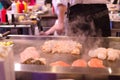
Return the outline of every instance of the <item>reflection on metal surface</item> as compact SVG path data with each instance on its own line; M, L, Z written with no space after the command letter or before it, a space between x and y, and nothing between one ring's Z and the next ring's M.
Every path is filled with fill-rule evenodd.
M45 54L41 53L40 49L40 45L42 45L46 40L50 40L54 39L59 40L70 39L78 41L86 45L87 46L91 47L90 48L102 46L107 48L109 47L113 48L120 49L120 38L114 38L116 37L108 38L98 38L102 41L97 41L99 43L95 44L96 39L97 40L99 40L95 38L90 38L86 40L86 42L85 43L81 42L84 41L78 37L77 38L73 38L65 36L60 37L48 36L27 36L23 35L21 36L8 36L11 38L8 40L12 40L14 41L16 45L14 46L14 50L15 62L19 63L15 65L15 71L18 72L22 73L25 72L25 73L27 72L33 74L31 73L53 74L57 74L57 77L64 80L65 79L74 79L75 77L75 80L109 80L106 78L110 75L116 75L120 76L120 70L119 63L120 65L120 60L116 60L115 62L111 62L106 60L104 60L104 66L105 64L106 68L94 68L86 67L88 68L74 67L63 67L53 66L49 66L50 63L58 60L62 60L69 63L70 65L74 60L79 59L85 59L86 61L90 60L90 57L86 54L80 53L82 54L78 56L73 55L61 54ZM48 65L31 65L21 64L20 62L20 58L19 56L21 51L23 51L26 47L30 47L28 46L32 46L36 47L39 52L41 57L46 58L47 64ZM87 54L86 48L84 52L86 52ZM92 40L91 41L87 41L88 40ZM89 42L89 44L87 43L88 42ZM31 79L26 79L29 80Z
M109 74L113 73L112 72L112 70L109 66L108 68Z
M21 65L19 63L15 63L15 71L20 71L21 69Z
M51 72L57 72L57 68L55 66L51 68Z
M76 80L74 79L56 79L59 80Z

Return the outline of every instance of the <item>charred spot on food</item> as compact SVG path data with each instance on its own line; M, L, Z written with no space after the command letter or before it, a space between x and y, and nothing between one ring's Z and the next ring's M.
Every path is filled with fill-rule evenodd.
M29 58L22 63L24 64L32 64L31 61L35 59L32 58Z
M22 63L23 64L33 64L40 65L44 65L46 64L42 61L38 59L29 58Z
M45 63L39 60L33 60L32 64L41 65L45 65Z

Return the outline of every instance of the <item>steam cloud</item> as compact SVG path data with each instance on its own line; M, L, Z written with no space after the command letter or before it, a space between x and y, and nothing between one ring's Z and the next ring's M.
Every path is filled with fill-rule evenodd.
M77 17L70 21L66 20L67 22L65 23L68 23L64 26L67 26L67 35L70 36L84 36L88 37L93 36L100 36L101 31L100 31L96 33L94 22L89 16L85 17L87 16L77 16Z
M67 29L66 28L67 32L66 30L67 33L66 33L68 36L77 37L78 40L75 40L79 42L83 45L84 51L83 49L82 53L87 54L90 49L93 49L98 47L102 40L98 38L93 37L96 36L101 36L101 31L100 31L96 33L94 22L89 16L85 17L87 16L77 16L77 17L71 20L65 20L68 21L64 23L67 23L65 25Z

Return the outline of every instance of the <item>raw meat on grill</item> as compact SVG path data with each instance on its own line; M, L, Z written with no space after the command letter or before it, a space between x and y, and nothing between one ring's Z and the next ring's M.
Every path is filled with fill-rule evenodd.
M61 53L74 54L80 54L80 49L81 51L82 45L81 44L72 40L48 40L50 41L46 41L41 47L42 52L47 53Z
M87 67L87 62L85 60L81 59L76 59L78 60L73 61L72 66L75 67Z
M105 48L99 47L101 48L98 48L94 50L90 50L88 54L90 57L98 57L100 59L106 59L107 55L107 49Z
M105 68L104 64L103 66L103 61L99 59L95 58L93 58L88 61L88 66L94 68Z
M23 62L28 59L31 58L36 59L34 58L39 58L40 56L40 55L37 51L35 47L27 47L24 51L20 53L20 58L22 63Z
M97 57L97 53L95 53L95 50L89 50L88 55L91 57Z
M100 59L106 59L107 55L107 49L105 48L99 48L95 51L97 51L98 57Z
M120 50L115 49L111 48L100 48L102 47L92 50L89 51L88 54L90 57L96 57L97 58L105 60L103 59L105 59L109 60L114 61L118 59L119 59L120 55Z
M108 53L108 58L107 59L112 61L116 61L114 60L119 59L120 55L119 54L120 51L112 48L108 48L107 51L108 51L107 55Z

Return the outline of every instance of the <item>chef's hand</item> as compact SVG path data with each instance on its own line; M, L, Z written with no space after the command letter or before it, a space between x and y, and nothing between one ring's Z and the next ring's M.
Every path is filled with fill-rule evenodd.
M50 29L45 32L46 35L53 34L55 33L53 32L57 32L57 34L62 34L64 31L64 23L61 23L57 21L55 23Z
M54 33L56 30L57 34L62 34L64 30L64 24L62 23L58 23L54 25L55 29Z
M47 36L49 34L47 34L43 31L42 31L38 34L42 36Z
M45 32L45 34L48 34L46 35L57 33L59 35L63 34L64 30L64 21L65 13L67 9L68 8L64 5L62 4L58 4L60 5L57 5L58 12L57 16L58 18L55 22L55 23L50 29ZM54 7L55 7L55 6L54 5Z

